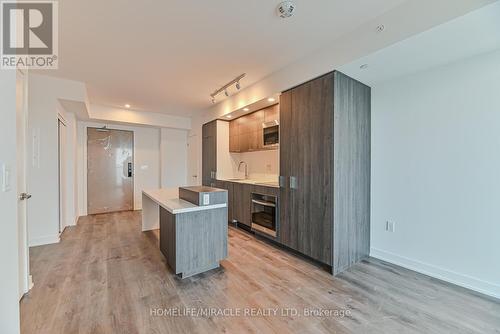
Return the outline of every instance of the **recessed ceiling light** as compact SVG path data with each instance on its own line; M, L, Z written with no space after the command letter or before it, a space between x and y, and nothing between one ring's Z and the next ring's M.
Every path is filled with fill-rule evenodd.
M129 108L132 106L129 104L125 104L124 107L128 109Z
M368 64L362 64L360 67L360 69L367 69L368 68Z
M245 108L244 107L243 111L247 112L251 110L249 108Z
M229 119L232 118L232 115L229 114L229 115L224 116Z
M273 98L268 98L268 102L273 102L276 100Z

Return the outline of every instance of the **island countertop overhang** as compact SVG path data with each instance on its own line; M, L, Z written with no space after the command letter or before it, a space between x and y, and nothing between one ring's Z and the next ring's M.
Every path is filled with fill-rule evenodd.
M188 201L181 199L169 189L154 189L150 190L143 190L142 194L146 196L160 206L169 212L173 214L177 214L200 211L222 208L227 207L227 203L209 205L199 206L192 203Z

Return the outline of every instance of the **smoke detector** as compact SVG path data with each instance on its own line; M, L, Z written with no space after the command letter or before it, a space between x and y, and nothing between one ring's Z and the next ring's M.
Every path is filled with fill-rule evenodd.
M287 18L291 17L294 13L296 9L296 8L295 4L291 1L284 1L279 4L277 8L277 14L282 18Z

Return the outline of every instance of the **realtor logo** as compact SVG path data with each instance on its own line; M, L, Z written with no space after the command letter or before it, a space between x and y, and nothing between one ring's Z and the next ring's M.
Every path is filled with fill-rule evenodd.
M57 53L58 49L58 3L55 1L38 1L34 2L24 1L1 1L1 69L8 69L18 68L27 69L57 69L58 63Z

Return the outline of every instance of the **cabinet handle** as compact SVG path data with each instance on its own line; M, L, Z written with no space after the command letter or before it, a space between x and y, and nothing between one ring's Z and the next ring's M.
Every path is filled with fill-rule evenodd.
M282 188L286 188L286 177L284 176L279 176L279 187Z

